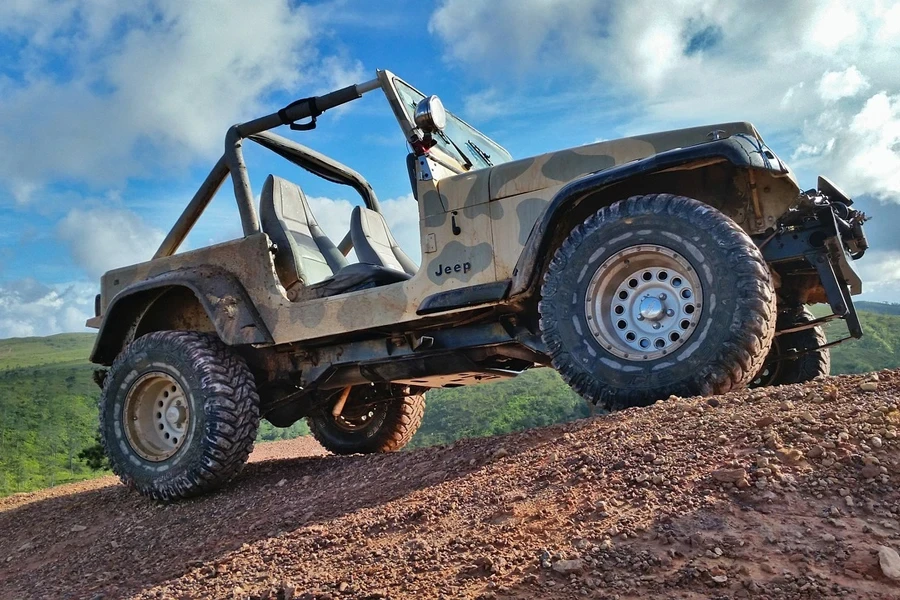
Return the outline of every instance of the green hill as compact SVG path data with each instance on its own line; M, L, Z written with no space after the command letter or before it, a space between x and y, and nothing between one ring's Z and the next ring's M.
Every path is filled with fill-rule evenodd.
M37 338L19 338L0 340L0 496L86 478L97 475L78 456L82 450L95 445L97 388L92 379L92 366L86 361L94 340L93 334L81 333ZM539 369L507 381L464 388L434 390L427 395L428 405L422 427L411 443L413 447L447 443L463 437L491 435L583 417L590 413L585 403L564 384L556 373L548 369ZM836 374L864 372L886 368L900 367L900 305L859 302L865 335L863 339L842 344L832 350L832 372ZM277 429L264 421L259 434L260 441L289 438L308 433L304 423L299 423L288 429ZM842 323L836 322L828 325L829 338L846 335Z
M82 449L93 444L96 419L97 386L92 382L92 368L86 360L94 341L91 334L65 334L43 338L19 338L0 340L0 494L27 490L90 477L94 473L76 457Z
M860 301L854 303L858 311L872 313L894 315L900 315L900 303L888 303L878 302Z

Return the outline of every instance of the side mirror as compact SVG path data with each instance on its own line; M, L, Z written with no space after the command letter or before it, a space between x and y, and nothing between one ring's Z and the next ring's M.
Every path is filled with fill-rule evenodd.
M443 130L446 125L446 112L441 101L436 95L423 98L417 105L414 116L415 124L426 134L432 134L438 131Z

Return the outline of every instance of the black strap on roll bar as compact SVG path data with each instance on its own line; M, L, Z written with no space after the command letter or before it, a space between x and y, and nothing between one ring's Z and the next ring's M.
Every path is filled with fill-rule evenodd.
M316 128L317 121L317 116L321 115L324 111L318 109L316 97L308 97L293 102L277 112L282 124L289 125L291 130L308 131ZM294 108L302 104L307 104L309 111L310 121L306 123L297 123L292 121L288 113Z

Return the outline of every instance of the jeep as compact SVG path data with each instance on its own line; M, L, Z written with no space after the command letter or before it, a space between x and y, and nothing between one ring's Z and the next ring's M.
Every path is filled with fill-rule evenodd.
M104 273L91 326L100 329L90 359L99 366L101 440L114 470L125 484L156 500L171 501L212 490L232 478L247 461L261 417L282 428L306 417L313 436L335 454L390 452L407 445L423 418L426 390L501 380L539 366L552 366L575 391L606 411L647 405L665 397L719 394L746 386L803 382L828 372L828 347L862 334L850 295L861 293L861 282L851 265L867 249L863 215L834 183L822 176L814 189L802 191L789 167L768 148L754 126L745 122L722 123L606 141L515 160L504 148L389 71L378 70L376 79L289 104L276 112L229 128L224 152L150 260ZM418 207L421 259L418 266L395 240L368 180L351 168L270 130L283 126L300 132L315 129L319 114L378 90L384 94L410 147L405 166ZM331 240L321 229L303 190L291 181L268 175L255 202L242 150L244 143L255 142L315 176L353 188L360 196L342 240ZM243 238L175 254L186 235L229 175L243 228ZM827 343L820 326L836 318L846 322L847 337ZM814 319L806 305L827 303L831 314ZM352 248L358 262L346 260Z

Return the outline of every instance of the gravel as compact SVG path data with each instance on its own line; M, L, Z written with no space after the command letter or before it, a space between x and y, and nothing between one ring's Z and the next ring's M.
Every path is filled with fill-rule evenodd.
M845 376L799 385L738 392L715 398L671 398L655 405L537 430L390 455L339 457L325 455L309 440L262 445L237 480L217 494L172 505L156 505L106 478L0 500L0 598L272 599L439 598L862 598L875 600L900 597L900 497L897 472L900 465L900 372L882 371L877 376Z

